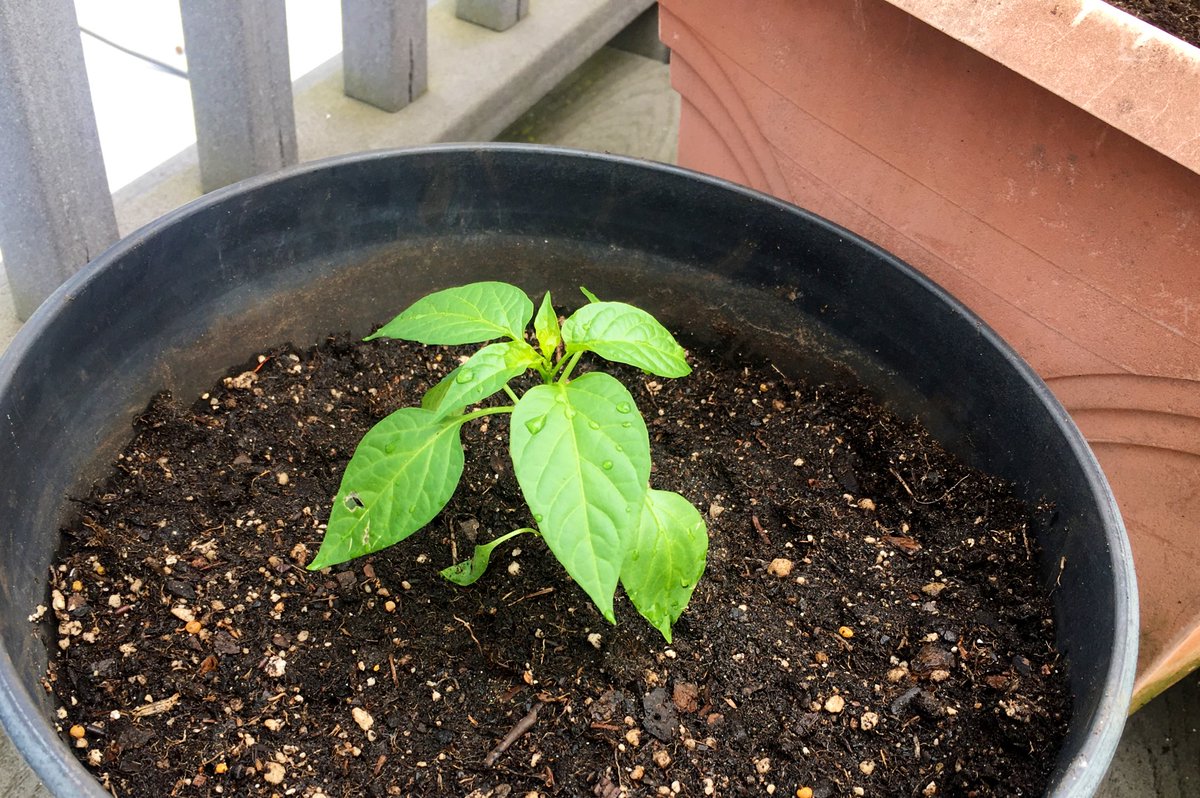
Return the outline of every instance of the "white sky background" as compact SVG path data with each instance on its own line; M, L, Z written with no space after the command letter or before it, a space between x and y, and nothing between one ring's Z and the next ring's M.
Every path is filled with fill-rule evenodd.
M83 34L82 44L110 190L115 191L196 142L188 82ZM79 25L125 47L186 71L186 57L175 50L184 46L178 3L167 0L75 0ZM341 49L340 0L286 0L289 54L293 81L336 55Z

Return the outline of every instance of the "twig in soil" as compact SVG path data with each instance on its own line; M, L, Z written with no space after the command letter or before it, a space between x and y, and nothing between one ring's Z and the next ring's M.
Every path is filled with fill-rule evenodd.
M491 767L504 752L533 726L537 719L538 714L543 704L539 701L529 713L519 720L497 746L484 759L484 766Z
M756 515L752 515L751 517L753 525L763 542L768 546L772 546L770 538L767 532Z
M393 655L390 652L388 656L391 674L394 684L399 689L399 684L396 663Z
M1062 556L1060 559L1058 571L1056 578L1054 587L1051 591L1051 594L1060 587L1063 574L1065 570L1066 556Z
M890 473L898 480L908 495L915 500L915 496L913 492L906 482L897 470L892 468L889 468Z
M513 606L523 601L552 593L555 589L552 587L547 587L526 595L511 602L506 606Z
M175 693L171 697L164 699L136 708L131 713L133 717L138 718L159 714L166 712L172 709L178 704L181 697L179 693Z
M890 473L896 477L906 492L915 503L922 505L930 505L939 503L949 497L956 488L969 478L969 475L964 476L937 498L933 500L922 500L917 498L909 486L897 470L889 468Z
M468 622L456 616L452 616L455 620L466 628L471 638L474 642L481 656L487 659L486 655L485 655L480 642L475 635L471 626Z

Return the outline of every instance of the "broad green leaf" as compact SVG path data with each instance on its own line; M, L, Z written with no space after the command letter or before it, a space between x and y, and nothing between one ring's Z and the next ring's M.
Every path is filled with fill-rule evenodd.
M693 591L705 568L708 543L706 526L700 512L683 497L676 493L651 489L647 492L638 528L623 565L620 579L626 593L640 614L662 633L667 643L671 642L671 628L689 602Z
M460 562L441 570L440 575L453 583L465 586L472 584L480 578L485 572L490 560L490 555L495 548L518 534L536 531L527 527L512 531L486 544L477 545L471 559Z
M479 282L432 293L420 299L365 340L387 338L416 341L424 344L449 345L478 343L504 337L520 340L533 314L533 304L523 291L509 284L497 282Z
M590 303L596 303L600 302L596 295L587 289L586 287L580 286L580 291Z
M561 332L557 316L552 305L551 294L547 291L534 319L535 332L541 353L546 358L550 359L561 341Z
M591 351L608 360L628 364L663 377L680 377L691 373L684 351L669 332L647 312L627 304L618 302L598 302L583 306L564 322L562 329L562 336L568 352Z
M507 382L541 361L533 347L522 341L509 341L488 345L477 352L464 363L448 374L427 393L435 395L427 401L422 399L422 407L435 412L439 418L454 414L466 407L481 401L502 389Z
M595 371L570 382L534 386L518 402L512 414L510 444L515 474L547 545L606 618L614 623L613 598L628 545L639 521L650 469L649 441L645 424L626 388L610 375Z
M316 569L335 564L384 548L402 540L429 522L447 503L455 490L463 470L464 456L459 436L460 425L453 420L439 420L435 413L419 408L403 408L382 419L361 440L344 472L321 547L309 568Z

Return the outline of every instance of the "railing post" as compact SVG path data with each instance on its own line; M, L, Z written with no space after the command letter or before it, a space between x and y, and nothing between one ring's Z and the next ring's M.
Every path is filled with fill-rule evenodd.
M180 0L182 19L195 120L202 189L206 192L254 175L275 170L297 162L298 153L287 42L284 0Z
M0 191L0 245L18 316L22 321L64 280L117 239L118 235L111 195L108 189L74 7L72 0L0 0Z
M529 0L456 0L456 16L460 19L498 31L506 30L514 25L527 15L529 7Z
M427 0L342 0L343 69L345 94L389 112L399 111L425 92L427 85Z

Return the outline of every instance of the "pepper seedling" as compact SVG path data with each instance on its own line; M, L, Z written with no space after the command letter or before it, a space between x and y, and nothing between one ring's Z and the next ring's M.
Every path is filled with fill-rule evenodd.
M626 303L602 301L583 288L589 302L560 324L547 291L536 313L529 297L518 287L498 282L479 282L426 295L369 337L413 341L429 345L459 345L489 342L425 393L420 407L401 408L381 420L362 438L344 472L321 547L309 568L318 569L370 553L402 541L431 521L451 499L465 466L460 431L464 424L492 414L511 413L509 448L514 472L535 522L477 547L472 558L441 571L448 580L467 586L481 577L494 547L519 534L539 534L560 563L609 621L615 623L613 604L618 582L638 611L671 642L671 628L687 605L706 564L708 536L702 514L678 493L649 488L651 461L647 426L626 386L602 370L571 376L585 352L667 378L687 376L691 370L676 339L651 314ZM519 396L508 383L532 369L542 381ZM513 403L467 409L502 391ZM526 340L526 330L532 318L536 346Z

